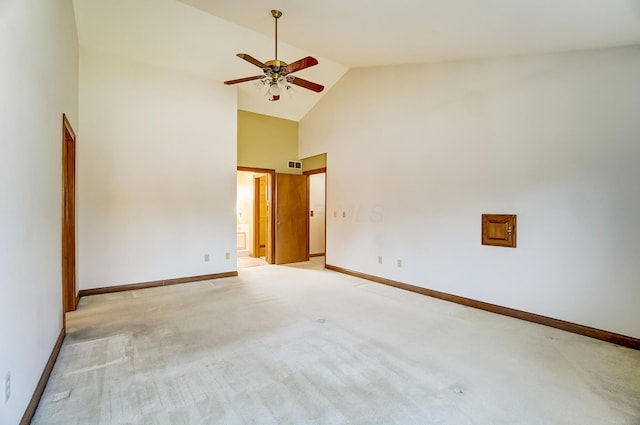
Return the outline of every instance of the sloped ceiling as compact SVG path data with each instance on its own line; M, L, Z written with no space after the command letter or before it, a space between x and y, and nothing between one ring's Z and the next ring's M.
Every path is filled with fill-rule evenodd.
M316 57L321 64L295 74L303 78L326 85L325 92L318 94L299 88L292 97L285 96L279 102L270 102L249 82L228 89L238 91L238 105L240 109L298 121L322 98L349 68L507 56L640 44L640 0L617 0L595 1L573 0L375 0L366 2L291 0L225 0L74 0L80 46L111 52L166 67L172 67L212 79L212 85L230 79L260 74L260 70L235 56L236 53L247 53L263 61L274 59L274 44L272 8L285 12L279 23L279 58L289 63L308 55Z

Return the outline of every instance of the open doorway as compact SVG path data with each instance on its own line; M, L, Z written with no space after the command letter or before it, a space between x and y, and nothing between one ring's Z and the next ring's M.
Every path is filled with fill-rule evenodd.
M326 247L326 167L303 172L308 176L309 222L309 257L325 257Z
M237 226L237 250L238 268L270 264L274 263L273 192L274 170L239 167L237 173L237 208L236 212Z

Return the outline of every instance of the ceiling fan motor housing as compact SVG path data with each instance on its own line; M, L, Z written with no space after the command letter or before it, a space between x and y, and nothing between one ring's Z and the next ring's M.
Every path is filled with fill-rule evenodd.
M287 67L287 63L284 62L279 60L272 60L265 62L266 67L272 72L270 73L280 74L284 76L288 73Z

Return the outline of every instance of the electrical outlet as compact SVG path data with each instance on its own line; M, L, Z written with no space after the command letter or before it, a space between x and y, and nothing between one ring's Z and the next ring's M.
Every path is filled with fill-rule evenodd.
M6 404L9 400L11 395L11 375L8 371L5 377L5 402Z
M382 256L378 256L378 264L382 264Z
M333 217L336 218L337 218L337 211L333 211Z
M400 268L402 267L402 261L403 260L399 259L397 261L397 267Z
M346 218L346 211L342 211L342 217L345 218Z
M204 260L205 262L209 262L210 260L210 254L204 254Z
M229 252L228 251L225 255L226 260L230 260L231 257Z

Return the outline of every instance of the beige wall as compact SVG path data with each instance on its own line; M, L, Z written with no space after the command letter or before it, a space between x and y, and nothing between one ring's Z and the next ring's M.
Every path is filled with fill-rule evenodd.
M327 161L327 157L326 153L321 154L302 159L302 170L303 172L317 169L326 168Z
M287 120L239 110L238 115L238 127L237 160L238 166L273 169L280 173L300 174L302 170L295 170L287 168L287 160L298 160L298 122Z

